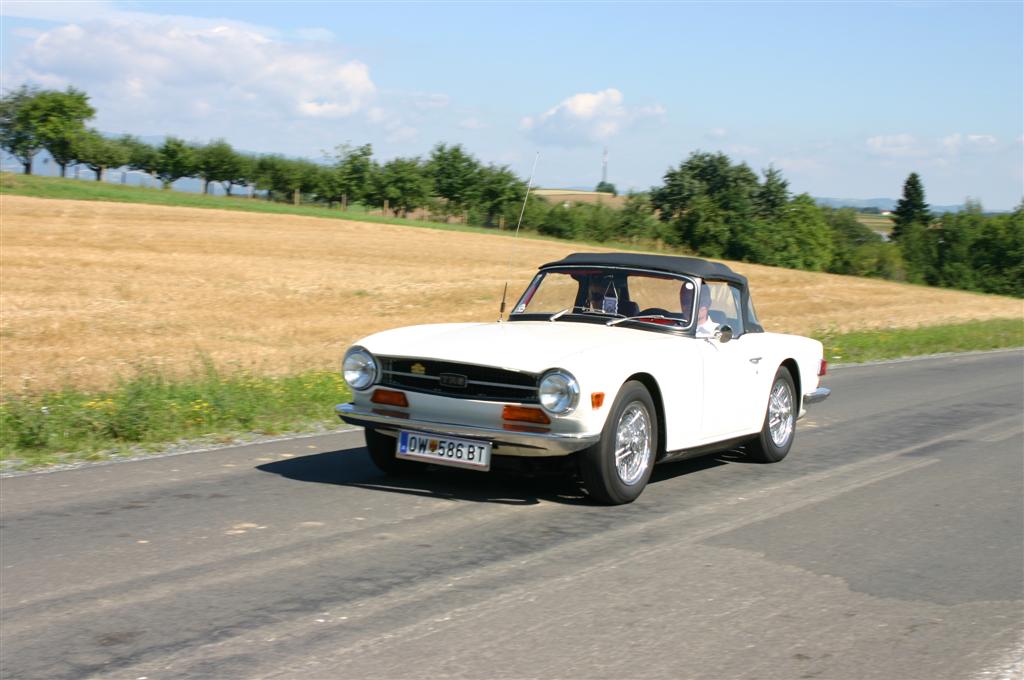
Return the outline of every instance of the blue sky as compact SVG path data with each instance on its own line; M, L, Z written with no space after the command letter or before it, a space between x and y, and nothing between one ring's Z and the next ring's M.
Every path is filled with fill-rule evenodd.
M931 204L956 204L971 196L990 209L1012 209L1024 194L1024 2L835 3L531 3L25 2L6 0L2 5L2 87L28 82L47 87L75 86L88 92L99 113L93 123L100 130L158 136L171 134L202 141L222 137L240 149L318 158L339 143L372 143L377 159L426 154L436 142L459 143L483 161L509 165L525 178L538 151L537 185L591 187L600 179L602 149L608 147L609 179L621 189L646 190L694 150L721 151L759 171L771 165L781 168L793 191L848 198L898 197L907 174L919 172Z

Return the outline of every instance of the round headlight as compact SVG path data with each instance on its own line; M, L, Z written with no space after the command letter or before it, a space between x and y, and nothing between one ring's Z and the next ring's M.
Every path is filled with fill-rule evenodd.
M346 354L343 364L343 376L348 385L356 390L362 390L373 384L377 376L377 364L373 356L366 350L360 347L353 347Z
M569 373L560 369L555 369L544 375L539 383L539 398L542 408L554 414L564 414L570 412L578 403L580 390L576 379Z

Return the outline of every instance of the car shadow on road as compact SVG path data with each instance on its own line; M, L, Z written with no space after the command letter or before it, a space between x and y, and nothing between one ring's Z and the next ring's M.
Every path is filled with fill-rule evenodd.
M578 481L564 476L526 476L497 471L487 473L437 466L428 466L421 473L405 476L388 476L381 472L370 460L365 448L360 447L303 456L260 465L256 469L297 481L337 485L450 500L515 505L532 505L544 501L565 504L591 504Z
M371 462L365 448L359 447L302 456L260 465L256 469L296 481L344 486L448 500L513 505L534 505L543 501L567 505L593 505L578 478L565 474L549 474L527 475L494 470L488 473L438 466L429 466L421 472L406 476L390 476L383 473ZM721 454L655 466L649 485L656 485L673 479L733 462L745 462L741 451L732 451Z

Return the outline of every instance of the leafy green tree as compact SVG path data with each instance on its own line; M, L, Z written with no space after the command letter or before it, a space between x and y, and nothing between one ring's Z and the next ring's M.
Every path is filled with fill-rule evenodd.
M330 202L339 202L344 206L356 202L365 201L371 189L375 169L372 157L372 147L369 143L356 148L344 143L336 147L333 167L325 174L321 190L323 198Z
M195 172L203 181L203 194L209 193L209 187L212 182L236 183L242 174L241 157L224 139L217 139L207 144L194 146L193 151L195 159Z
M527 185L512 172L507 166L497 166L493 164L480 168L477 174L477 190L473 202L475 207L482 216L482 220L485 226L495 226L499 216L504 214L511 206L521 207L524 200Z
M910 224L916 223L926 227L933 221L928 205L925 201L925 193L919 176L915 173L911 173L904 184L902 196L894 211L894 227L892 233L892 238L897 241L901 240L904 232Z
M71 153L77 162L84 164L94 172L96 181L102 181L105 170L124 166L130 158L130 149L116 139L109 139L91 129L82 132L75 140Z
M968 200L963 211L943 215L934 231L937 243L937 259L934 284L947 287L1024 297L1024 206L1019 206L1013 213L1000 215L985 215L980 203Z
M631 193L627 196L622 208L619 212L618 218L617 231L620 236L635 241L641 239L650 239L657 238L659 231L659 222L655 216L649 194L643 193Z
M127 167L143 172L153 177L157 177L160 161L160 153L158 148L145 142L131 135L123 135L119 139L122 146L126 149L128 154Z
M307 160L290 159L275 155L260 157L256 162L256 187L268 190L268 198L272 199L276 196L281 196L297 205L301 203L303 194L315 194L320 190L325 170L322 166Z
M669 241L711 257L733 257L739 259L745 257L741 245L754 217L754 196L759 188L756 174L745 164L734 165L724 153L693 152L679 167L666 172L663 186L652 189L651 200L662 221L671 223L675 233L669 233Z
M858 212L850 208L836 209L818 206L830 229L833 243L833 257L829 268L830 272L842 274L855 274L854 258L862 246L868 244L882 243L882 237L856 219ZM862 266L873 257L882 257L877 249L866 249L858 255ZM870 276L879 276L879 274L865 274L857 275ZM871 271L875 271L879 268L875 267Z
M89 103L88 94L70 87L66 91L44 90L36 95L32 105L35 112L37 134L43 147L47 150L60 168L60 176L65 177L68 164L75 160L73 150L77 139L85 133L85 121L95 116L95 110Z
M43 141L40 135L39 109L36 104L40 90L33 86L23 85L15 90L6 93L0 97L0 147L15 157L23 166L24 174L29 175L32 171L32 162L35 156L43 147Z
M688 246L706 257L715 258L725 257L732 239L732 231L729 224L727 213L722 209L708 196L701 193L692 198L686 211L676 219L675 224L680 244Z
M182 140L174 137L168 137L159 148L156 167L156 176L162 181L163 189L168 190L175 181L184 177L193 177L196 172L196 161L193 149Z
M444 212L446 216L464 211L477 193L480 164L475 158L465 152L461 145L448 146L443 143L435 145L425 166L426 172L433 183L434 193L444 201Z
M790 200L790 194L787 181L783 177L781 171L771 166L764 170L764 182L754 190L752 198L754 207L754 213L758 218L771 220L780 218Z
M893 243L887 243L880 240L876 242L866 242L855 247L848 257L847 269L843 273L857 276L879 278L900 281L906 280L906 271L898 245Z
M518 201L506 203L503 214L505 224L512 226L516 225L522 211L522 229L527 230L538 231L540 226L547 218L552 206L548 201L531 192L528 198L524 209L522 203ZM471 223L486 224L486 216L481 213L476 214L477 220ZM472 218L475 214L472 208L469 212Z
M226 195L231 197L234 186L242 186L255 183L252 179L255 167L255 159L251 156L238 153L234 165L236 173L219 180L224 189Z
M419 157L412 158L397 158L385 163L375 175L371 201L374 205L383 206L386 200L389 209L396 215L407 216L409 211L427 204L432 190L431 182Z
M562 203L551 207L538 227L538 233L565 239L571 239L580 237L586 229L585 221L587 216L581 211Z
M976 248L974 262L978 272L978 279L981 283L980 288L989 293L1024 297L1024 200L1011 214L991 216L986 219Z
M922 283L930 285L937 285L939 278L937 269L939 245L938 232L925 223L913 221L903 225L898 243L907 273L907 280L913 283Z
M614 196L618 195L616 188L614 184L606 181L600 181L595 188L595 192L608 193L612 194Z

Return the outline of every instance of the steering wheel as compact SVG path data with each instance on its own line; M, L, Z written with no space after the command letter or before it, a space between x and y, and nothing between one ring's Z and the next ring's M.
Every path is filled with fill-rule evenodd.
M651 307L643 310L634 315L639 317L648 316L668 316L672 313L667 310L662 308Z

